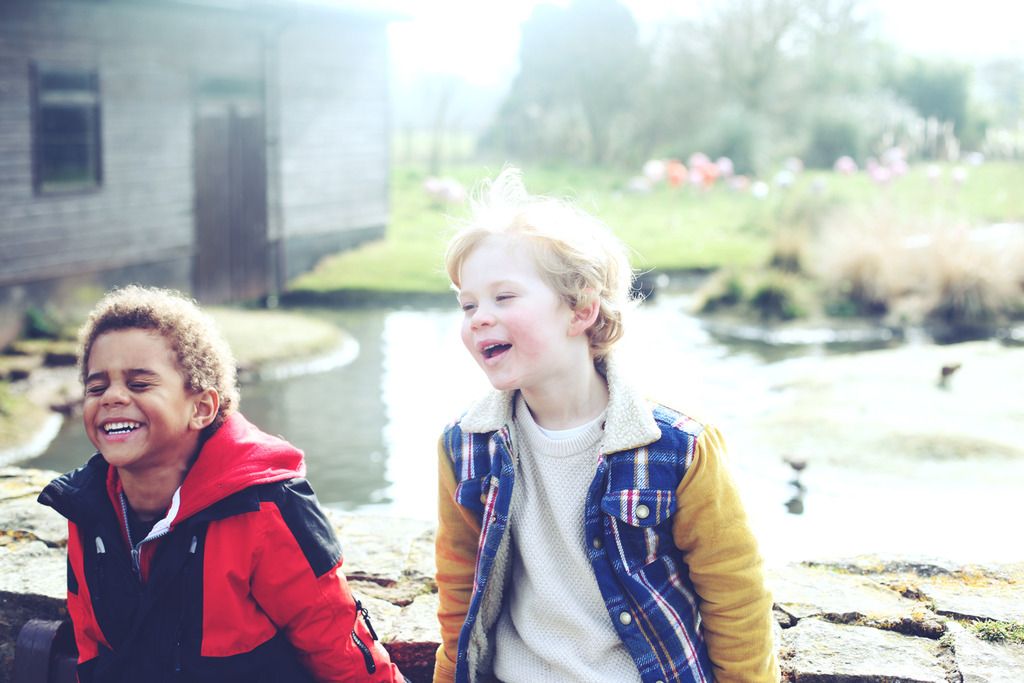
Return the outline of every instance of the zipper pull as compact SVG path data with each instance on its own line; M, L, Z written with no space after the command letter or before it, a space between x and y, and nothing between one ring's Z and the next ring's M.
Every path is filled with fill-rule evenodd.
M356 610L360 613L367 628L373 640L376 641L379 639L372 625L368 610L363 606L359 600L356 600Z
M106 552L104 542L100 536L95 536L96 561L95 565L97 574L96 589L91 591L93 602L97 605L102 604L105 600L104 595L106 591L105 582L105 568L106 561L105 556Z

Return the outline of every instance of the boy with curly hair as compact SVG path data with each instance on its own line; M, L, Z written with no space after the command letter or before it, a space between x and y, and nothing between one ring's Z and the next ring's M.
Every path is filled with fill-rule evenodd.
M239 414L234 357L212 321L193 301L168 290L131 286L109 292L98 304L81 330L80 374L84 387L83 424L97 452L84 467L53 480L38 499L69 519L68 562L68 607L78 648L79 682L200 681L369 681L387 683L404 680L371 628L365 609L353 598L341 569L341 548L306 479L303 453L284 440L263 433Z

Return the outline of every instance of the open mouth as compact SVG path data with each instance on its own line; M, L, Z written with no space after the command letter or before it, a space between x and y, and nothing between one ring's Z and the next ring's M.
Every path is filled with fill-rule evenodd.
M103 431L108 435L122 435L130 433L141 427L141 423L130 421L121 421L108 423L102 426Z
M507 351L511 348L511 344L492 344L485 346L482 350L482 355L487 359L495 357Z

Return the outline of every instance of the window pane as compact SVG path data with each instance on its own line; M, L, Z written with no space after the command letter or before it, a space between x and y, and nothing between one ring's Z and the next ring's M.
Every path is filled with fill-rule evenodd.
M72 107L42 106L40 113L40 130L49 142L60 141L64 142L83 141L90 133L92 129L91 121L92 113L89 109Z
M36 110L36 171L37 187L43 191L54 191L78 189L96 186L100 181L98 80L95 72L39 70L38 74Z
M39 82L40 91L97 91L97 80L95 72L55 71L45 71L40 73Z
M47 147L43 151L41 162L45 177L47 181L57 183L68 182L81 183L93 180L93 153L92 146L87 144L64 144Z

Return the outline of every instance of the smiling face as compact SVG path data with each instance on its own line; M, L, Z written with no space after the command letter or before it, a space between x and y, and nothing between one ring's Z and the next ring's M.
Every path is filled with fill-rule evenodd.
M583 367L592 367L585 330L568 305L543 278L531 253L522 241L506 237L492 236L480 242L465 259L460 269L459 300L463 311L462 340L493 386L500 390L521 389L528 397L531 392L559 386L560 382Z
M154 330L132 328L106 332L97 337L91 348L86 364L85 393L83 408L84 427L90 440L110 465L138 475L151 468L181 467L188 463L196 451L201 430L211 422L216 413L217 399L215 390L191 393L186 391L184 378L178 368L176 356L165 338Z

